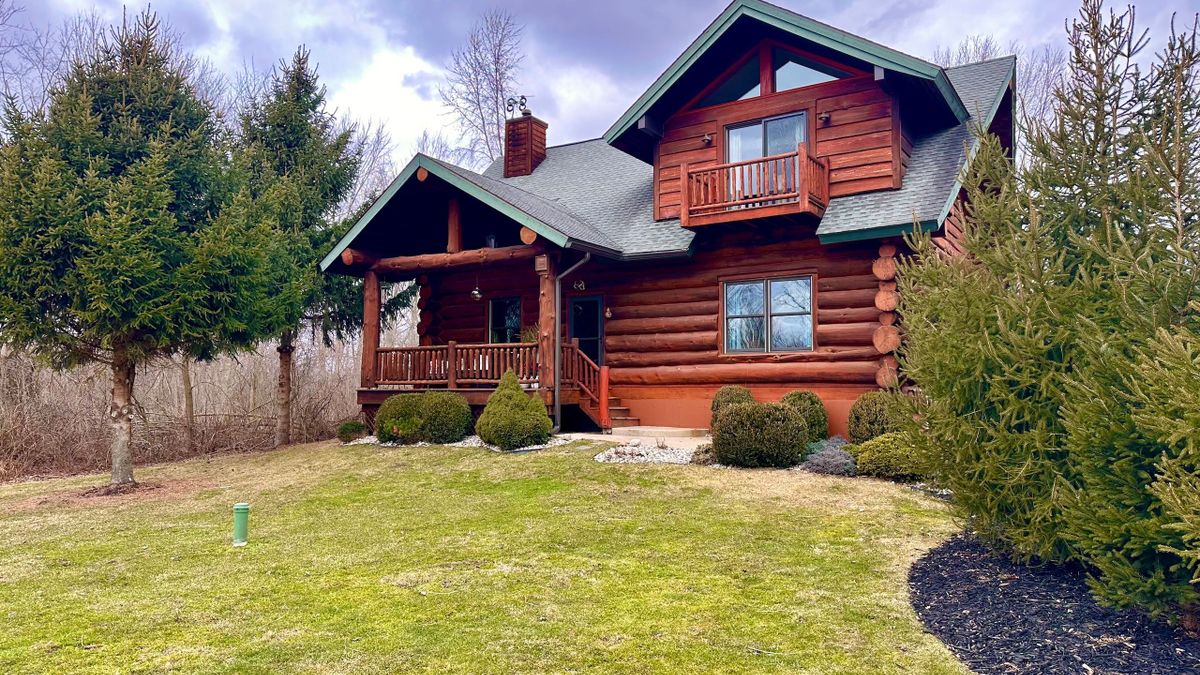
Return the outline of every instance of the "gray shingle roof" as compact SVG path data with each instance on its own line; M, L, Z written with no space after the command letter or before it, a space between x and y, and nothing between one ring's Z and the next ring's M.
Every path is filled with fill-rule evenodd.
M1011 56L945 70L972 117L966 123L914 139L912 154L901 189L852 195L831 200L817 231L818 236L840 235L920 222L935 222L939 226L952 200L957 194L957 181L974 144L971 127L990 116L1011 75L1016 58Z
M681 226L678 219L655 221L653 211L653 167L609 145L602 138L547 148L547 157L531 175L504 179L502 161L495 162L481 174L429 158L424 158L569 239L568 245L612 257L630 259L687 254L695 234ZM1015 56L947 69L946 73L972 117L967 123L914 139L912 156L901 189L833 198L816 232L823 238L869 238L883 228L911 225L914 221L939 225L958 189L958 178L974 146L971 124L987 123L1014 69Z

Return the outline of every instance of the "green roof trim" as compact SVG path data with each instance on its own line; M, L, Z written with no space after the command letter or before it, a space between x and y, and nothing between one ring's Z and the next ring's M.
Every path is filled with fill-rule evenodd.
M927 220L925 221L860 230L852 230L822 235L818 237L821 244L834 244L885 238L900 236L912 232L919 227L922 233L935 232L940 226L940 221Z
M419 169L424 168L428 173L441 179L470 196L475 198L518 223L529 228L549 241L561 247L568 247L571 239L522 210L444 167L441 163L423 154L418 153L373 204L370 208L340 240L320 264L320 270L326 271Z
M666 91L740 18L748 17L841 53L889 70L933 82L960 123L969 117L967 110L942 68L928 62L881 45L760 0L735 0L668 68L635 102L604 135L605 141L611 144L633 126Z

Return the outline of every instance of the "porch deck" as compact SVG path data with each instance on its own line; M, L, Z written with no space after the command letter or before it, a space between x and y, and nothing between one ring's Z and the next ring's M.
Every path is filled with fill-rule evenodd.
M449 390L462 394L471 405L483 405L508 370L512 370L523 387L532 395L540 396L547 405L553 405L552 365L545 362L540 345L533 343L462 344L451 341L444 345L380 348L375 350L374 370L358 391L359 405L378 405L389 396L404 392L431 389ZM561 405L577 404L601 429L608 430L613 426L607 367L598 366L574 343L561 345ZM620 421L627 417L618 415Z

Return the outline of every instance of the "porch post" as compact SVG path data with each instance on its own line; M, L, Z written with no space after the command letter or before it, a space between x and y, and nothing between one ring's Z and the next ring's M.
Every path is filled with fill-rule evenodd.
M372 388L376 380L376 360L380 342L380 286L378 276L375 272L367 271L364 276L363 285L363 329L361 383L362 388Z
M535 269L539 276L539 330L538 334L539 356L539 387L543 392L554 389L554 337L556 308L555 303L556 262L552 256L544 253L535 257Z
M461 227L459 202L457 198L451 197L448 202L448 219L447 228L448 232L447 245L447 253L457 253L462 251L462 232Z

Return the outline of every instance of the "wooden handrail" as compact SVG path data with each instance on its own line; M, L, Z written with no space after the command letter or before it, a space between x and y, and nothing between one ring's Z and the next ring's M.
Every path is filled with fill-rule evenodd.
M829 179L828 159L812 157L806 145L800 145L795 152L781 153L760 158L693 167L687 164L681 166L682 197L681 220L685 226L690 225L693 217L719 218L723 220L737 219L736 213L744 211L746 218L754 217L754 209L760 207L784 207L795 203L795 210L821 215L828 203Z

